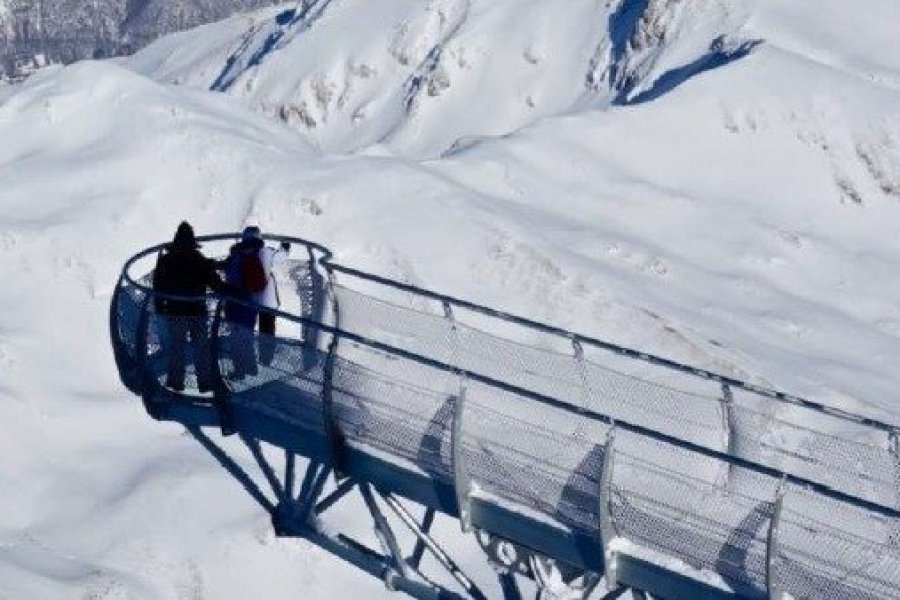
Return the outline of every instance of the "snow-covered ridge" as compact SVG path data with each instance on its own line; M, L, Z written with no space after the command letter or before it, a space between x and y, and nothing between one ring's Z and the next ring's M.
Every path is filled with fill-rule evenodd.
M207 57L221 68L212 79L207 65L199 78L193 69L143 71L149 74L235 94L259 109L297 127L326 150L350 151L375 143L386 143L396 150L419 156L436 156L465 137L506 134L540 118L603 103L639 101L663 94L697 73L745 56L759 43L740 32L748 12L723 0L688 2L668 0L625 0L609 3L587 0L534 3L521 0L434 0L425 3L409 0L388 0L373 7L364 2L313 0L284 11L265 24L249 26L226 57L217 52ZM340 36L341 31L356 31L352 40ZM341 38L340 47L326 41ZM471 100L477 93L479 101L476 109ZM149 49L139 63L156 50Z

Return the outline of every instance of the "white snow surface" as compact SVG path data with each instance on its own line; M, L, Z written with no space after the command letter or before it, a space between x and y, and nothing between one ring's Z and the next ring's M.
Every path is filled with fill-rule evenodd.
M236 230L249 223L322 242L343 263L897 422L900 340L900 32L895 0L868 0L865 11L848 2L779 0L617 1L433 0L310 2L307 17L287 26L283 11L265 10L162 39L131 59L46 69L21 84L0 87L0 598L200 598L388 596L384 587L305 542L276 539L264 512L204 450L178 427L153 422L118 382L106 334L106 310L118 270L129 254L170 237L180 219L189 219L200 233ZM703 64L712 47L727 50L752 45L747 54L670 86L687 65ZM481 563L470 541L455 540L450 548L465 566ZM280 37L255 65L248 57L280 31ZM207 91L224 72L234 76L225 93ZM350 526L367 527L364 513L343 512ZM636 29L610 33L610 22L632 24ZM646 9L641 19L627 19L629 6Z

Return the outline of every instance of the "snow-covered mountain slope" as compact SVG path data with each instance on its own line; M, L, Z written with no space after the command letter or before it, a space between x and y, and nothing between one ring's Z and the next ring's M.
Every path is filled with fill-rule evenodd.
M376 5L359 0L310 0L262 24L248 24L243 35L235 38L231 25L183 35L175 49L170 41L142 52L132 67L155 78L229 92L258 110L286 121L327 151L357 150L381 141L394 151L418 157L436 156L469 137L505 135L544 117L615 103L638 103L661 96L691 78L747 57L761 43L877 81L896 82L900 67L896 51L873 52L871 48L893 48L896 34L895 4L890 0L875 0L865 13L844 16L839 3L828 1L817 10L782 1L712 0L561 0L537 3L526 0L385 0ZM866 26L865 41L856 31ZM228 51L222 40L232 37ZM184 53L195 57L184 64Z
M236 18L163 39L130 60L48 69L20 85L0 85L0 515L0 597L197 598L388 596L381 586L303 543L275 539L261 509L198 445L176 428L152 423L117 381L106 337L106 308L119 266L132 252L168 237L183 217L203 232L234 230L249 222L326 243L346 263L861 411L900 421L894 358L900 353L900 62L892 0L871 0L866 11L832 0L806 4L787 0L675 2L419 2L342 0ZM480 563L467 541L451 549L467 566ZM206 92L216 81L226 93Z
M890 19L892 2L873 2L869 13L843 15L836 1L815 11L775 0L552 2L437 0L427 3L398 0L378 4L315 1L258 20L236 37L236 21L213 25L154 44L123 64L161 80L223 91L289 125L320 148L417 157L445 157L422 164L460 185L460 198L476 193L478 209L489 212L499 240L526 248L565 279L579 263L592 291L634 309L636 319L676 329L689 359L721 358L723 367L761 373L806 393L861 397L890 407L894 380L875 374L861 383L855 375L875 362L888 369L897 327L893 295L880 293L892 261L895 215L900 197L900 138L897 78L900 74L900 51L883 51L900 27ZM841 367L843 350L817 335L868 341L853 364ZM756 348L771 344L782 350L761 369L754 367ZM859 238L869 239L870 259L860 266ZM572 289L559 289L560 304L579 302ZM813 356L820 361L798 372L795 365ZM803 308L810 301L828 309L810 313ZM543 308L549 318L566 311ZM860 43L859 30L865 30L869 46ZM570 311L570 326L583 321Z

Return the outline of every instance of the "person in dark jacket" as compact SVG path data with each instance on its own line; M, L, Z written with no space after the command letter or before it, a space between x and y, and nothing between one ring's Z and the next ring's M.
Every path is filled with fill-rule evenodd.
M221 292L225 285L216 271L216 263L201 253L192 228L188 222L182 222L178 227L173 240L159 256L153 276L153 288L158 293L155 298L156 312L164 318L168 332L168 339L171 346L166 386L179 392L184 390L187 348L191 347L199 392L212 390L212 368L209 344L208 315L205 295L208 288Z

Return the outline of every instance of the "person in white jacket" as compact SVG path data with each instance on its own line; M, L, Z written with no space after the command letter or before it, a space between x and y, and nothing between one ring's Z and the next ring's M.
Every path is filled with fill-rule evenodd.
M278 309L281 304L274 270L279 263L287 258L291 245L287 242L282 242L278 248L263 245L259 250L258 255L267 279L266 288L252 294L252 300L262 308L259 312L259 362L264 365L270 365L274 357L275 343L276 317L274 313L265 310L265 308ZM250 226L243 229L242 240L262 240L261 229L255 226Z

